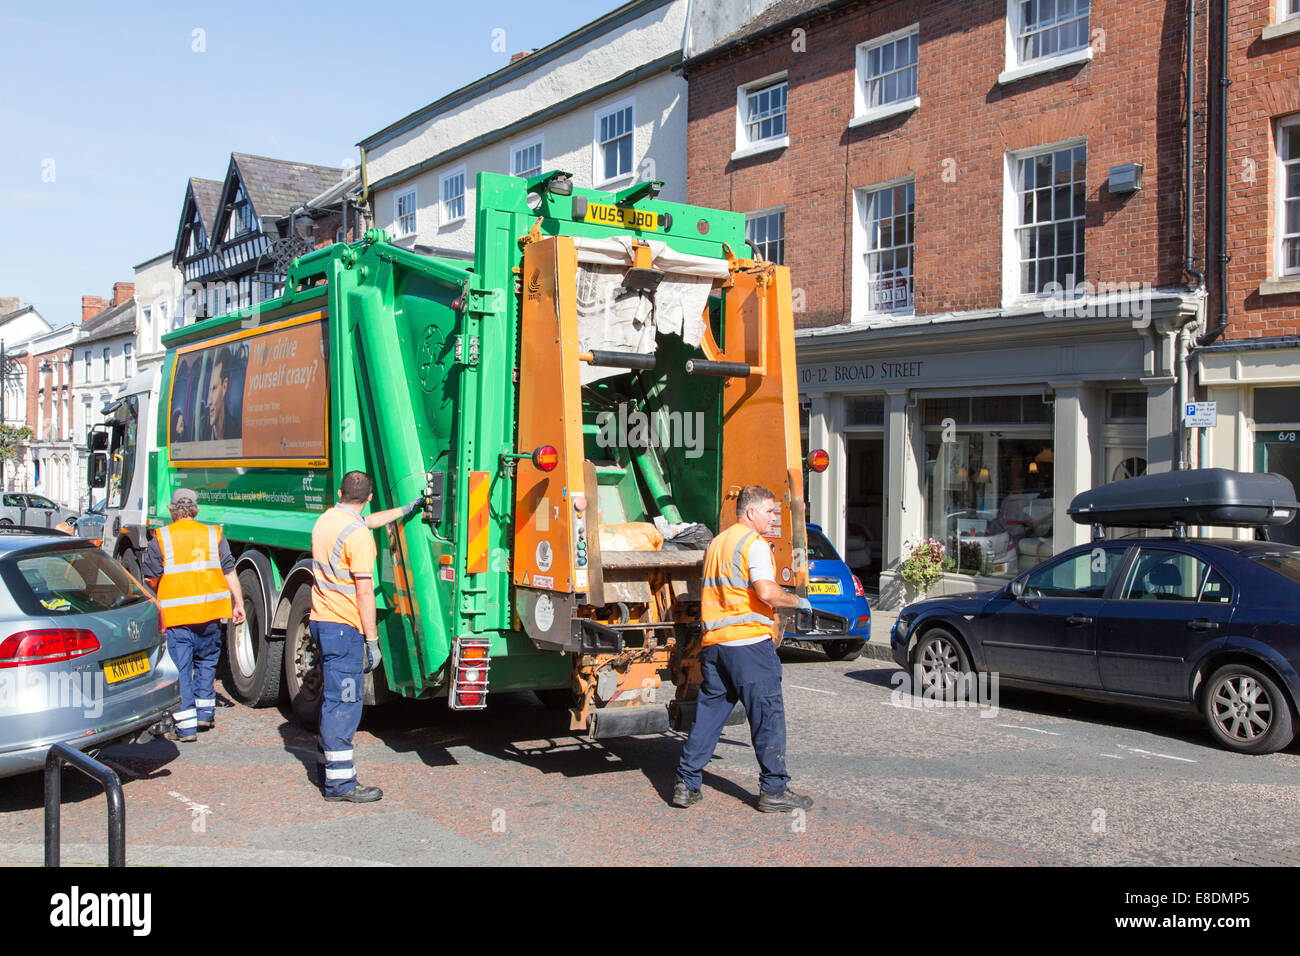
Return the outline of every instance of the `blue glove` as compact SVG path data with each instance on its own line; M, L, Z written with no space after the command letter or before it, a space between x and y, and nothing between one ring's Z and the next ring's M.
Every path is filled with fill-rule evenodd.
M379 645L377 641L366 641L364 645L364 664L363 673L369 673L379 667L382 662L382 654Z
M812 611L812 606L808 598L804 597L797 597L798 603L797 608L800 610Z
M414 499L408 506L405 515L408 518L422 511L425 500L424 495Z

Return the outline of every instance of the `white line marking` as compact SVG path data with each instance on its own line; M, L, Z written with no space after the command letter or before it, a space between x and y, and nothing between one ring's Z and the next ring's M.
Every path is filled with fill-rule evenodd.
M1103 753L1097 755L1099 756L1114 759L1123 759L1125 758L1119 755L1108 754Z
M1197 760L1147 751L1138 748L1124 747L1124 745L1117 745L1133 753L1137 753L1146 755L1155 756L1178 761L1195 763Z
M788 686L795 688L834 696L838 696L837 692L833 692L791 683Z
M1011 729L1031 731L1047 735L1061 736L1060 732L1055 732L1024 726L1000 724L995 726Z

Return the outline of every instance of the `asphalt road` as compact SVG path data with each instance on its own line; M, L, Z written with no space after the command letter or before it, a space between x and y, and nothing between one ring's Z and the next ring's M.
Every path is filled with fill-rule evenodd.
M893 685L900 671L884 661L831 662L815 651L783 650L793 786L818 801L806 817L756 812L757 775L745 725L729 728L705 777L705 801L685 812L668 806L681 737L673 734L591 743L567 736L564 717L541 706L531 694L498 694L486 713L453 713L442 703L404 703L368 713L355 742L361 782L384 787L384 801L367 807L323 802L314 784L316 741L277 709L219 708L217 729L184 747L164 741L103 752L123 778L127 809L128 863L139 865L517 864L1223 864L1288 861L1298 841L1292 820L1300 803L1300 745L1268 757L1240 757L1215 747L1196 719L1000 689L995 707L919 708ZM41 861L42 778L31 775L0 781L0 861L17 864ZM104 801L89 781L65 770L64 863L104 863Z

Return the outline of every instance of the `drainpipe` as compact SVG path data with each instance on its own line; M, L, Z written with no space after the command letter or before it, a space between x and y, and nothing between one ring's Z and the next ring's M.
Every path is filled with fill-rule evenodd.
M1185 174L1185 254L1184 271L1195 279L1195 288L1203 288L1205 279L1204 273L1195 268L1194 249L1194 186L1195 88L1195 0L1188 0L1187 10L1186 69L1187 110L1186 121Z
M1197 339L1197 346L1208 346L1226 334L1229 322L1228 303L1227 266L1231 258L1227 248L1226 211L1227 169L1227 113L1226 104L1227 90L1231 83L1228 74L1228 32L1229 0L1220 0L1220 43L1219 94L1216 106L1216 117L1218 125L1218 193L1215 202L1218 219L1218 241L1219 251L1216 269L1216 282L1219 300L1219 317L1215 329Z

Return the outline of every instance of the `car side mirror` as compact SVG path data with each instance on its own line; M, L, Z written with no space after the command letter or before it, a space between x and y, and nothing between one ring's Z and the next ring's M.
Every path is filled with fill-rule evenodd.
M1012 581L1009 588L1012 599L1018 601L1023 598L1026 588L1026 578L1019 578Z

